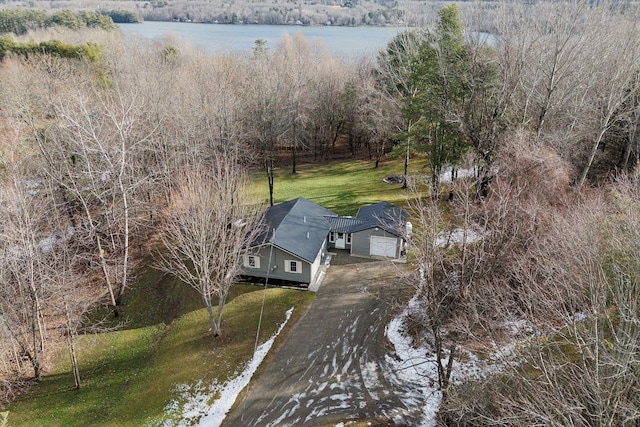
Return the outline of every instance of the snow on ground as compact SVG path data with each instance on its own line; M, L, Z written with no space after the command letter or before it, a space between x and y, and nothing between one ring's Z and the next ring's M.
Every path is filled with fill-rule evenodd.
M272 346L275 339L282 330L292 315L293 308L290 308L286 313L285 321L280 326L275 334L257 348L252 358L243 372L237 377L228 382L221 390L218 398L210 408L205 416L200 420L199 426L219 426L234 403L238 395L243 388L248 385L249 381Z
M397 388L397 395L407 408L413 408L422 407L419 426L426 427L436 425L436 416L442 397L441 393L437 388L437 368L435 358L426 356L433 353L430 349L414 347L412 338L404 333L404 322L413 310L418 310L420 306L417 295L412 298L403 312L391 321L387 328L386 335L395 348L395 357L387 356L387 361L392 375L389 379Z
M481 240L486 236L487 232L478 231L471 229L455 229L450 231L446 231L439 233L435 240L437 246L444 247L453 244L460 244L464 242L471 244Z
M418 292L409 302L403 312L389 323L386 333L388 339L395 348L395 355L387 355L387 361L390 373L389 381L393 383L396 394L407 408L421 408L421 418L416 425L423 427L435 426L442 395L438 388L438 375L434 349L427 344L420 347L414 346L413 339L405 333L404 327L406 319L413 313L424 313L425 308L421 304ZM463 349L458 349L458 355L454 361L451 380L459 384L466 380L482 378L498 373L515 360L516 347L536 335L532 324L525 319L514 318L504 322L503 326L513 340L496 347L485 360L480 360L475 354ZM576 319L584 319L584 314L576 313ZM442 364L447 365L446 354Z
M475 169L471 168L465 168L456 170L457 178L460 179L464 178L475 177L476 173ZM440 183L452 183L451 174L452 168L448 167L441 172L440 177Z
M259 345L242 373L223 385L215 383L205 386L200 382L194 386L182 385L178 387L180 398L170 403L164 410L170 416L180 410L180 402L187 402L182 405L180 420L176 423L169 421L164 424L167 425L187 426L194 425L210 427L219 426L222 422L231 408L241 390L246 387L253 375L272 346L275 339L280 333L292 315L293 307L286 312L285 320L276 332L263 344ZM217 399L210 405L212 397L218 395Z
M404 329L405 321L414 310L424 311L417 294L410 301L404 311L390 322L387 328L386 335L395 348L395 355L387 355L387 363L391 374L388 380L393 383L397 396L407 408L422 408L417 425L423 427L436 426L436 417L441 401L442 395L438 387L437 363L434 349L427 345L420 347L414 346L412 338L405 333ZM452 381L460 382L466 379L479 378L496 371L477 358L474 354L460 349L460 353L453 364ZM398 420L401 424L404 420L399 416ZM443 365L448 362L444 358Z

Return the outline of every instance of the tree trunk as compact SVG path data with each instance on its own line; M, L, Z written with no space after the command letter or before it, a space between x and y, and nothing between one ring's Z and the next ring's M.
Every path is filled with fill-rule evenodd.
M291 148L292 160L292 174L296 174L296 165L297 155L297 151L295 143L293 144Z
M69 329L68 334L68 341L70 356L75 387L76 389L80 389L81 385L81 381L79 371L75 347L75 342L73 333Z
M123 227L124 241L124 250L122 264L122 277L120 289L118 295L118 301L120 301L123 295L127 285L128 275L129 242L130 237L129 214L129 207L127 194L122 181L121 175L118 180L119 185L122 196L124 223Z
M594 160L599 145L606 131L606 127L602 127L599 132L598 135L594 141L591 151L586 164L581 173L578 183L578 187L581 187L584 183ZM608 117L607 120L608 123Z
M339 122L336 128L332 142L332 153L335 154L335 145L338 138L340 134L340 130L343 124L343 122Z
M80 389L81 383L79 371L76 354L75 341L74 337L75 337L74 329L72 326L72 322L68 305L67 300L65 296L63 296L63 300L66 314L67 327L68 341L68 346L70 355L70 359L72 367L72 371L74 378L75 389Z
M456 344L452 342L449 353L449 357L447 363L444 374L444 381L442 385L441 383L442 402L446 402L448 395L448 389L453 368L453 364L455 357Z
M219 326L216 322L216 319L214 314L210 297L204 296L203 294L203 301L206 307L208 313L211 329L214 335L214 337L218 337L219 335Z
M433 171L432 174L432 198L435 200L439 200L440 196L440 179L438 171Z
M313 147L314 157L314 161L317 161L318 151L318 133L319 129L316 125L316 127L314 127L313 138Z
M631 125L628 130L627 144L625 146L622 163L621 166L623 170L628 169L631 152L635 144L637 128L637 119Z
M38 357L38 333L37 320L38 313L36 312L32 314L31 322L32 320L32 336L33 352L27 351L27 355L32 365L34 372L34 378L40 380L40 367Z
M44 323L44 314L41 305L40 300L36 286L34 274L34 267L32 264L30 269L29 288L30 293L34 306L33 312L33 316L37 329L37 334L39 337L40 350L44 350L45 346L46 334L46 327ZM34 351L37 351L37 347L34 342Z
M409 139L407 140L407 144L404 162L404 172L402 189L404 189L408 188L408 165L409 161L410 143Z
M40 367L36 349L34 352L30 352L26 344L19 338L6 320L7 319L3 319L7 330L13 339L18 345L20 347L21 355L27 358L30 362L32 366L34 373L34 378L38 381L40 378ZM19 361L20 357L17 358Z
M452 166L451 171L451 182L449 188L448 201L453 201L456 178L456 168Z
M220 328L222 317L223 310L227 295L226 291L224 291L224 289L228 289L228 287L224 286L223 289L223 294L219 295L218 309L217 324L218 329L218 333L220 332Z
M117 303L113 289L106 261L105 255L99 235L95 229L92 216L86 203L84 199L81 198L87 219L88 223L94 228L94 233L97 246L98 250L98 254L100 261L101 268L106 282L112 305L114 308L117 307ZM116 318L117 316L117 310L116 312Z
M274 163L272 158L267 159L267 174L269 190L269 196L270 206L274 206L274 196L273 198L274 190L274 170L273 163Z

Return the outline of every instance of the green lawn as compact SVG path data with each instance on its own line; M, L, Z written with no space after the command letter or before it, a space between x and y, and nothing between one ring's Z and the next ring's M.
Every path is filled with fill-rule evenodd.
M253 352L263 289L252 285L234 285L223 315L222 335L215 339L209 331L206 312L202 307L198 294L186 286L150 267L152 260L148 258L134 274L134 286L125 292L119 316L115 319L106 308L91 314L94 320L105 317L107 326L121 325L117 331L81 336L79 344L80 373L83 381L81 390L74 390L66 349L62 348L52 362L53 367L38 385L11 405L9 419L10 426L128 426L159 425L167 421L166 405L180 397L177 387L183 385L222 383L241 371ZM397 184L387 184L382 181L385 176L402 174L403 161L387 160L374 170L372 161L356 161L323 165L302 165L297 174L291 174L289 169L278 169L275 180L275 200L280 202L302 196L342 215L354 215L360 206L385 200L400 206L405 204L406 192ZM268 289L260 341L264 342L278 327L290 307L295 307L295 311L281 339L303 313L315 294L296 290ZM258 173L253 176L253 193L263 201L268 201L268 189L265 175ZM419 167L412 165L412 173L420 172Z
M274 182L274 202L278 203L299 197L304 197L341 215L355 215L359 207L382 201L386 201L399 206L406 205L407 190L402 190L400 184L387 184L382 181L385 177L392 175L403 175L403 160L388 160L381 162L378 168L374 168L374 161L355 160L348 162L334 163L326 165L300 165L296 174L292 174L290 168L281 168L276 171ZM269 195L266 173L258 173L253 175L253 188L254 194L260 201L268 203ZM424 173L418 161L411 161L409 174Z
M125 313L136 307L144 311L127 318L127 329L106 333L81 336L78 355L83 382L81 390L74 390L67 349L61 350L54 362L54 369L29 393L21 397L10 407L9 426L128 426L159 425L166 421L165 406L180 396L176 386L183 384L193 386L200 381L204 384L223 383L241 371L253 353L264 288L253 285L235 285L223 314L222 335L215 339L209 330L206 309L190 310L169 323L151 322L169 314L157 308L157 290L136 288L125 303ZM315 295L309 292L271 288L266 291L265 310L261 327L260 342L267 340L282 322L288 309L295 308L289 327L301 316ZM168 284L165 277L165 287L176 287L167 294L176 296L181 288L187 296L179 298L178 304L187 307L196 302L185 287L174 282ZM144 294L150 295L147 307L142 303ZM146 283L150 287L157 287L159 283ZM149 270L152 276L156 274L154 270Z

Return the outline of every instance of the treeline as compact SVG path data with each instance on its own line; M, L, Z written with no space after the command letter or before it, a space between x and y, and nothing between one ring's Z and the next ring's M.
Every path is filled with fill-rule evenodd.
M44 11L34 10L23 10L7 9L5 10L0 10L0 33L12 33L16 35L22 35L31 30L42 29L58 26L74 30L87 27L90 28L100 28L104 30L112 30L117 29L113 22L140 22L133 12L123 11L116 11L96 12L82 11L75 13L69 10L64 10L50 14Z
M482 44L482 34L466 37L457 6L448 6L439 11L439 23L429 31L403 32L381 53L378 70L384 93L397 102L403 122L394 154L427 164L428 177L409 177L410 184L431 185L431 197L417 196L410 201L412 220L417 230L412 239L416 268L407 280L414 297L406 330L433 355L435 391L426 405L440 405L437 424L462 426L579 425L634 425L640 417L639 370L640 364L640 269L637 262L640 182L638 178L640 90L640 58L637 16L615 3L602 6L573 2L548 4L505 6L496 22L495 37ZM458 371L459 362L471 361L475 374ZM446 188L449 196L445 199L439 194Z
M124 10L100 10L99 13L109 17L115 24L122 23L138 23L142 20L140 16L135 12L128 10Z
M276 0L219 2L203 0L197 1L181 1L153 0L151 1L132 1L124 3L113 1L87 2L65 2L64 7L75 11L88 10L106 14L116 22L136 22L133 17L153 21L173 21L236 24L325 25L358 26L362 25L381 26L389 25L400 26L418 26L428 24L434 21L436 12L445 2L424 3L411 0L378 1L374 0L335 0L321 1L307 0L295 2L291 1L280 2ZM55 3L43 1L33 1L33 7L43 10L56 10L59 6ZM102 12L106 10L118 10L118 13ZM15 7L8 4L3 7Z
M425 230L436 230L447 217L453 221L447 229L477 224L492 238L476 252L444 252L439 265L420 257L424 268L443 267L431 276L433 284L448 285L424 296L445 304L437 321L459 327L456 332L442 337L442 347L455 349L486 326L480 319L501 320L490 296L497 291L508 310L524 310L531 301L520 297L536 284L553 284L554 273L540 267L563 255L566 246L551 246L544 229L559 230L565 222L549 213L565 211L589 188L635 170L639 160L640 80L637 20L608 6L595 7L587 3L499 6L486 18L487 8L469 15L466 38L457 8L443 9L436 30L402 33L376 58L343 61L304 39L301 33L284 37L276 47L257 42L253 52L207 55L176 43L158 42L126 44L112 33L102 33L101 60L93 62L54 55L7 53L0 67L0 200L0 390L5 401L13 395L14 380L40 376L50 340L80 333L85 311L99 300L107 303L117 315L120 298L134 282L129 272L173 214L190 209L177 196L177 179L193 170L266 171L271 192L258 202L273 201L275 168L288 167L294 174L299 160L326 162L342 144L349 155L370 158L374 168L392 147L408 161L427 165L425 172L474 167L472 181L458 180L450 194L463 210L440 215L419 198L418 214L435 213L424 218ZM583 266L566 258L566 280L580 276ZM579 234L594 224L588 221L564 254L588 246ZM474 29L494 21L495 34L489 41ZM430 181L436 197L444 186L436 173ZM566 306L588 308L569 299L555 298ZM620 240L625 221L610 229ZM451 391L444 363L442 389ZM618 191L622 200L632 199L628 190ZM519 270L506 270L507 263L517 261ZM581 281L570 292L585 291ZM579 194L575 200L562 198L568 194ZM624 213L621 206L608 212ZM447 411L456 417L456 406Z
M145 20L164 21L202 22L228 24L307 25L372 26L401 25L405 24L406 12L402 9L367 0L359 3L332 4L258 3L250 3L218 6L211 3L168 3L162 2L148 3L138 9Z
M56 40L51 40L39 42L18 42L9 36L0 36L0 62L4 59L7 54L13 54L26 57L33 55L47 54L56 57L76 59L86 59L90 61L97 61L100 57L100 47L90 42L80 45L75 45Z

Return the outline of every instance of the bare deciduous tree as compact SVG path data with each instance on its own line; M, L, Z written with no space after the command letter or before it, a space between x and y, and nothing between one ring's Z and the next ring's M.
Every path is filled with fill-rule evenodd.
M446 205L431 198L418 198L411 202L411 216L416 225L412 245L417 260L417 271L413 281L424 309L421 317L416 319L427 332L424 337L433 349L443 405L447 408L455 359L472 347L478 348L494 340L508 319L527 312L521 294L527 292L514 278L518 260L528 259L532 244L545 234L549 211L561 197L569 179L561 171L566 168L552 152L530 145L525 135L515 135L511 144L502 148L499 159L505 165L498 173L488 196L482 200L475 197L476 178L459 179L454 199ZM467 164L473 164L476 160L470 159ZM546 195L547 189L554 190Z
M62 101L55 103L55 113L58 119L44 136L36 139L47 164L45 171L67 194L67 198L72 199L84 217L76 231L86 230L88 239L95 243L95 256L99 262L108 291L111 304L115 307L128 286L130 258L132 224L137 218L132 212L144 202L140 194L149 181L136 166L136 161L141 159L141 153L154 130L140 124L141 105L135 93L125 94L118 87L107 93L100 93L87 88L89 93L81 93L67 101ZM96 96L92 100L89 95Z
M600 194L585 194L572 205L571 211L558 212L549 223L549 233L532 244L530 251L516 262L511 273L523 291L519 295L526 309L523 314L533 329L530 337L505 352L498 373L481 380L468 382L457 387L445 412L460 425L528 425L541 424L555 426L578 425L635 425L640 418L640 398L637 393L640 337L637 275L638 225L637 182L623 180L622 184L615 185L607 199ZM478 399L478 389L484 390Z
M200 164L194 167L181 178L172 195L172 202L166 213L166 226L162 236L164 250L160 254L159 269L175 276L198 291L208 312L212 331L215 337L220 334L223 309L229 289L240 273L243 255L259 230L257 206L247 198L243 173L237 164L219 157L214 164ZM213 302L214 298L218 299L218 313L214 315Z
M496 43L502 83L513 90L507 110L514 115L512 119L531 129L546 144L557 149L563 158L572 163L577 175L575 180L579 187L583 185L596 164L600 167L597 174L608 173L621 163L627 164L624 144L610 144L611 140L624 139L633 129L634 100L638 91L638 37L636 13L633 9L628 11L608 3L595 5L582 1L568 3L531 5L509 3L502 6L496 24L498 33ZM598 155L599 148L606 154Z
M0 227L0 246L2 265L0 271L0 319L12 342L18 346L17 360L28 360L33 370L33 376L39 380L41 373L41 356L46 347L47 337L47 327L45 315L46 302L51 296L51 290L47 287L44 279L46 274L46 246L48 215L46 200L39 200L31 196L24 182L14 181L11 187L2 192L0 204L2 223Z
M269 189L269 204L274 205L274 185L277 151L288 130L288 120L284 96L286 84L274 72L276 68L272 65L274 59L272 55L266 51L261 50L256 52L253 65L254 75L248 86L245 116L253 145L261 155L267 176Z

